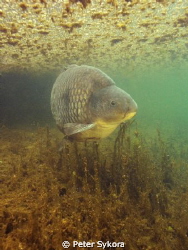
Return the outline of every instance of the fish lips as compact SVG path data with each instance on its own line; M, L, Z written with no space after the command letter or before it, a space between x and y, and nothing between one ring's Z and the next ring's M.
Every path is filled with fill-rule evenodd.
M136 115L136 111L134 112L129 112L124 115L123 120L125 121L130 119Z
M124 115L123 118L124 121L128 120L135 116L137 112L138 108L138 107L135 101L133 99L128 110Z

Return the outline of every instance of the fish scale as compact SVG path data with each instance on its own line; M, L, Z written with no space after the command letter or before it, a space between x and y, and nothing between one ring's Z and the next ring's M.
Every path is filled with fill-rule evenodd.
M137 105L133 99L123 90L117 87L112 79L100 70L91 66L83 65L79 66L75 65L71 65L63 72L57 78L53 86L51 96L51 109L57 125L59 129L63 132L68 139L74 139L80 141L87 139L92 139L96 140L107 136L113 132L119 124L129 119L135 115L137 110Z

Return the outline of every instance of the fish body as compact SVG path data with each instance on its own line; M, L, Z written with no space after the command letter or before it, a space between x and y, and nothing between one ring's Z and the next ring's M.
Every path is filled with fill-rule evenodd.
M137 105L130 95L116 86L114 81L102 71L94 67L83 65L79 66L75 65L71 65L63 72L57 78L53 86L51 94L51 109L58 128L65 134L67 138L82 141L88 139L97 140L108 136L122 123L131 118L136 114L137 109Z

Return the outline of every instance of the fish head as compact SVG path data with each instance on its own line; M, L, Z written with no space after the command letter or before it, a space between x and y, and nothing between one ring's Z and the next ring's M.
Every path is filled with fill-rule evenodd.
M92 94L90 99L89 102L89 107L92 117L93 115L94 120L102 120L107 123L115 123L119 124L125 121L130 119L136 114L137 110L137 105L130 95L123 90L114 85L112 85L99 90Z

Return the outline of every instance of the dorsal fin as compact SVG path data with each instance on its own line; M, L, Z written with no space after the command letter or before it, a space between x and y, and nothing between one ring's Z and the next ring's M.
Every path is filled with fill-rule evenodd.
M70 64L72 65L64 66L60 71L60 73L62 73L69 69L76 67L78 67L78 65L74 64Z

